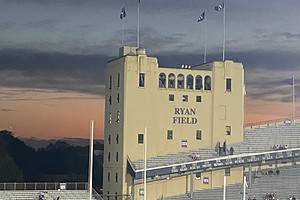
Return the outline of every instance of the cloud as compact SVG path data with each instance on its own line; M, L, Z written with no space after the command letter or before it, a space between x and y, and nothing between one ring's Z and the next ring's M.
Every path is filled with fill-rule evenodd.
M1 112L13 112L17 110L12 109L2 108L4 109L0 109Z
M89 94L103 95L105 86L104 78L106 64L112 57L104 55L74 55L50 52L48 53L22 49L9 49L0 51L0 86L5 87L13 87L28 88L61 91L70 91ZM290 95L289 87L281 84L281 81L290 77L294 74L299 81L300 67L297 60L300 56L297 52L293 53L279 51L265 51L255 50L257 51L239 52L228 52L227 57L243 63L246 71L246 84L249 97L272 100L289 101ZM196 65L202 62L202 57L201 52L196 52L182 51L176 47L174 51L168 51L167 45L172 42L174 46L181 45L182 39L185 35L177 35L164 37L159 34L155 36L155 32L148 31L153 35L150 40L155 44L160 43L160 47L153 50L147 49L150 55L158 57L160 66L167 66L175 67L183 64ZM208 61L220 60L221 54L208 54ZM300 89L297 84L296 91L297 97L299 97Z

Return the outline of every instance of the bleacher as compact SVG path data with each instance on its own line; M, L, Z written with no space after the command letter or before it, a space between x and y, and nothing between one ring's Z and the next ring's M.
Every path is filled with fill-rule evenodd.
M228 144L226 148L234 147L234 154L251 153L258 152L271 151L273 146L278 145L286 145L290 148L300 147L300 123L288 124L281 123L279 124L266 126L262 126L250 129L245 129L244 134L244 142L235 144ZM147 159L147 168L162 166L187 162L194 161L193 157L191 156L196 154L200 157L196 160L201 160L205 159L219 157L214 149L197 149L197 150L186 152L181 152L172 154L168 154ZM144 160L137 160L132 162L135 169L143 169L144 164Z
M247 189L247 197L253 198L255 194L256 200L263 200L266 193L276 193L279 199L287 199L289 195L293 194L298 200L300 197L300 165L291 166L280 168L280 172L279 175L266 175L258 174L258 177L253 178L252 187ZM223 188L217 188L209 190L194 191L193 198L195 200L216 200L223 199ZM238 200L242 199L243 189L241 184L236 184L234 185L230 185L226 187L226 199L233 200ZM169 197L162 198L165 200L190 200L191 198L186 194L177 196Z
M267 126L258 128L249 129L245 130L244 135L244 141L245 142L233 145L235 152L235 154L242 153L261 152L266 151L270 151L274 145L282 145L282 146L286 145L290 148L300 147L300 123L295 124L271 126Z
M63 200L89 200L89 192L86 190L60 190L62 191L54 190L44 190L40 191L34 190L8 190L4 191L0 191L0 200L38 200L39 195L42 191L44 194L45 200L56 200L59 195L60 198L58 199ZM93 195L93 200L97 200L98 199L94 196Z
M214 150L210 149L200 149L196 150L187 152L181 152L174 154L168 154L151 158L147 160L147 168L155 167L158 166L174 164L192 161L194 161L193 156L197 157L197 159L206 159L214 157L217 157L217 153ZM142 169L144 166L144 161L142 160L138 160L133 162L135 169Z

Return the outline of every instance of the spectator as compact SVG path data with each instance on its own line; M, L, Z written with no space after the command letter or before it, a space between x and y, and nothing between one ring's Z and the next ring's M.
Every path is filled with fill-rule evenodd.
M276 174L279 175L280 173L279 169L276 169Z
M234 153L234 148L232 147L230 147L230 155L233 155Z
M296 200L295 196L293 194L292 199L292 200Z
M256 200L256 199L255 195L254 195L252 200Z

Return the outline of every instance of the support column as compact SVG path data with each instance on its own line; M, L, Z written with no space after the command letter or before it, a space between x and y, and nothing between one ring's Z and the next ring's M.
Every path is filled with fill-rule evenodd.
M226 177L224 174L224 181L223 194L223 200L226 200Z
M194 175L192 172L190 175L190 198L193 199L194 187Z
M249 186L247 187L251 188L252 186L252 166L253 165L249 164L249 176L248 174L249 178Z

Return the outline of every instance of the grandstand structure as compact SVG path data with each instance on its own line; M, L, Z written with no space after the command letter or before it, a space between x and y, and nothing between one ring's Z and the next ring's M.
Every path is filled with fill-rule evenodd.
M87 188L88 184L86 183L67 183L0 183L0 200L38 200L40 195L43 194L45 200L51 200L55 199L55 200L59 197L60 200L90 200L89 196L89 192ZM102 200L101 196L94 190L93 191L92 200Z
M103 196L104 200L117 199L221 199L225 184L226 195L227 199L241 199L241 187L246 175L248 184L247 197L254 195L261 198L264 193L284 190L281 195L293 194L298 195L297 177L290 174L298 172L300 156L300 124L290 120L250 125L244 128L244 72L243 65L232 61L214 62L196 66L166 67L160 67L157 58L148 56L145 49L132 47L122 47L118 58L109 61L106 76L107 85L106 89L104 154L103 189ZM287 190L279 184L266 187L261 186L267 182L284 180L295 185ZM281 171L277 176L258 176L266 171Z

